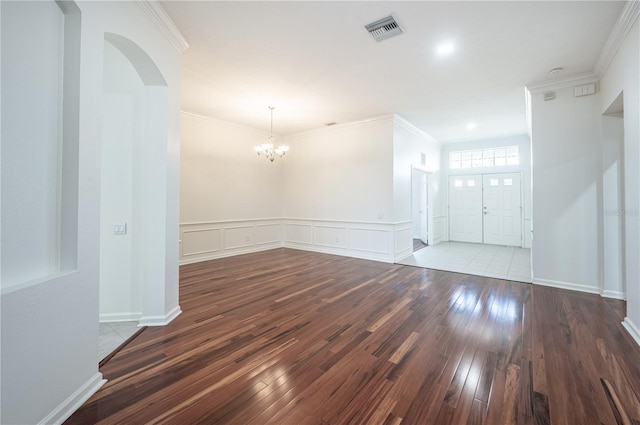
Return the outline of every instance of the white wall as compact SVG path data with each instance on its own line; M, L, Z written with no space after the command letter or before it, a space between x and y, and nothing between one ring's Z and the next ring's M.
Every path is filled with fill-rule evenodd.
M269 134L252 129L203 117L182 113L181 178L181 223L272 218L279 218L282 214L282 164L290 159L286 156L271 163L266 158L257 156L253 147L267 141Z
M441 148L439 142L396 115L394 121L393 144L393 191L394 219L396 223L404 223L411 228L414 217L413 204L413 197L412 189L420 185L412 185L412 167L419 168L429 173L428 178L428 195L429 213L427 218L428 222L428 228L434 230L434 216L439 215L441 211L440 176L440 164ZM400 245L396 255L402 257L403 254L409 255L412 250L412 231L402 233L403 239L397 241ZM432 245L437 238L437 232L430 231L429 238ZM422 164L422 157L423 153L425 157L425 165Z
M624 188L625 254L627 259L624 272L626 282L627 314L624 324L639 344L640 342L640 288L638 284L640 280L640 264L636 259L640 257L640 192L638 188L640 177L640 94L639 86L640 63L640 32L637 20L624 40L615 57L602 77L600 83L600 95L599 114L604 113L619 95L623 92L624 116Z
M342 124L290 136L285 140L291 147L289 160L284 162L284 245L290 247L384 261L393 262L397 251L404 249L395 242L402 239L408 225L402 221L411 220L410 209L407 217L398 218L394 214L393 140L394 134L394 116L386 116L358 122ZM410 236L410 221L407 229Z
M278 158L272 163L262 156L258 157L252 147L264 143L270 134L248 128L182 112L181 178L181 262L186 263L267 249L282 245L282 218L283 184L282 175L283 165L289 158Z
M534 283L551 285L591 292L599 292L598 224L600 167L600 141L601 127L599 94L575 98L573 87L555 90L555 100L544 101L544 93L532 94L533 221L532 269Z
M448 210L447 205L449 176L457 175L508 173L521 173L522 177L523 217L523 246L529 248L531 244L531 216L532 212L531 191L531 143L528 135L519 135L515 136L476 140L447 144L443 145L441 158L443 171L441 180L443 205L442 212L446 224L445 239L448 240ZM451 151L485 149L518 145L520 161L518 165L499 167L483 167L468 169L449 169L449 155Z
M64 77L79 84L78 90L65 92L63 122L63 163L75 160L77 173L65 174L66 167L59 173L61 184L59 253L66 252L68 234L77 246L70 263L73 267L59 267L66 273L34 283L3 289L1 320L2 401L0 423L59 423L102 384L102 378L97 368L98 346L98 305L100 198L100 164L104 44L105 32L120 34L136 42L155 62L167 83L168 100L164 103L166 122L158 127L165 133L164 158L155 165L165 172L152 174L156 178L152 187L162 202L159 209L162 224L158 230L160 241L156 243L161 255L156 264L162 275L159 285L160 316L177 307L178 203L179 119L179 89L180 65L179 54L137 4L132 2L83 2L75 14L73 4L65 3L71 11L65 18L68 24L78 23L78 31L67 32L64 63ZM7 56L14 48L4 48L16 42L15 50L39 44L40 24L32 21L31 7L51 7L54 2L1 2L2 14L2 152L31 157L43 163L53 163L53 152L35 149L16 137L16 133L32 133L39 143L57 131L47 127L45 120L18 121L19 129L5 134L5 126L10 118L4 114L21 103L31 74L36 79L57 72L54 67L41 65L37 56L27 55L25 66L13 69L7 65L16 63ZM4 163L12 158L2 156L2 224L3 248L6 229L27 227L30 217L13 211L20 205L7 202L12 193L10 188L20 184L22 177L17 170L5 170ZM23 195L45 203L47 194L40 194L35 183L24 189ZM64 203L69 191L76 197L76 217ZM7 91L5 81L26 81L17 91ZM67 117L74 95L77 100L75 120ZM14 267L2 257L2 269L22 271L22 267ZM75 150L67 151L67 137L77 144ZM35 176L32 169L27 175Z
M284 196L286 201L283 213L286 218L303 219L356 221L389 223L397 220L393 215L393 118L389 116L383 118L329 127L288 137L286 141L291 147L291 160L284 162Z

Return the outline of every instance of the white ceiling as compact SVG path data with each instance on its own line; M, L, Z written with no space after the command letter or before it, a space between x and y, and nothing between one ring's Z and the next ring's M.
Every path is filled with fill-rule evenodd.
M623 6L623 2L603 1L507 1L501 2L365 1L285 1L162 1L163 6L191 45L183 55L182 110L267 131L269 127L269 105L274 105L274 133L285 135L322 127L328 122L343 123L392 113L396 113L442 142L526 133L524 87L529 84L591 71ZM394 15L404 31L402 35L379 42L374 41L363 26L390 14ZM437 57L435 47L446 39L455 43L455 50L449 57ZM564 67L563 73L553 76L547 72L553 67ZM471 121L478 125L472 131L466 127Z

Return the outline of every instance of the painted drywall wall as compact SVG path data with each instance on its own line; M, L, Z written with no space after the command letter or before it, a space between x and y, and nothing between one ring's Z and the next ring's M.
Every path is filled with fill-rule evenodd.
M330 127L287 137L286 141L290 146L290 161L283 161L284 175L284 217L295 219L327 220L389 223L395 221L393 206L393 116ZM410 221L410 210L408 216Z
M395 222L414 221L413 201L414 197L412 193L413 187L420 187L412 184L412 167L418 168L428 172L428 200L429 208L427 220L429 229L433 229L433 217L441 214L440 173L440 166L441 146L436 140L418 129L397 115L394 120L393 141L393 180L394 218ZM431 231L429 237L431 243L433 244L434 231ZM425 158L424 165L422 161L422 154Z
M272 162L261 156L257 156L253 148L269 139L269 133L182 112L181 194L180 263L188 263L258 251L282 246L282 226L281 221L283 196L282 163L290 158L279 158Z
M181 178L181 224L202 223L232 220L265 219L280 218L283 192L282 170L283 164L290 158L277 159L272 163L265 158L257 156L253 147L266 142L269 134L252 129L203 117L182 113Z
M544 284L599 293L598 219L599 199L598 189L600 178L600 144L601 122L598 118L600 106L599 95L575 97L573 87L555 90L555 100L545 101L543 93L533 94L531 103L532 111L532 173L533 180L532 207L533 238L532 245L532 266L534 283Z
M442 197L444 201L443 214L447 216L448 210L446 206L448 197L448 184L449 176L458 175L479 174L510 173L514 172L521 173L522 177L523 217L523 245L530 248L531 242L531 216L532 212L531 205L531 147L529 135L518 135L513 136L469 141L445 144L442 148L442 177L441 184L443 188ZM449 169L449 155L451 151L467 150L486 149L506 146L518 146L520 159L518 166L492 167L483 167L468 169Z
M625 319L625 324L638 343L640 342L640 286L636 283L640 281L640 265L636 260L640 255L640 193L637 188L640 180L640 89L639 85L640 65L640 30L637 20L624 40L613 60L600 80L600 94L599 115L605 112L621 93L623 94L624 124L624 203L625 239L624 243L626 260L624 275L626 281L627 315Z
M153 158L161 172L151 168L154 181L148 190L160 199L158 210L162 212L158 232L157 249L161 251L155 267L163 274L160 279L153 275L160 298L160 307L152 311L163 317L177 305L178 209L179 125L179 94L180 66L179 53L160 32L138 4L131 2L79 2L77 12L73 3L63 2L60 6L70 8L64 22L78 23L81 37L71 40L71 50L76 52L79 88L75 94L78 98L79 118L75 120L80 148L68 155L77 159L78 171L70 185L76 184L77 202L75 226L77 247L76 268L53 278L2 293L1 344L2 394L0 423L59 423L102 383L97 367L98 345L98 303L100 202L100 165L104 43L105 33L120 34L135 42L153 59L167 83L167 98L161 106L168 118L156 128L164 132L166 141L160 150L164 154ZM21 45L32 37L37 37L39 29L28 8L34 5L48 7L54 2L2 2L2 87L6 77L22 81L18 72L46 74L55 71L46 67L40 69L37 62L27 62L24 69L6 69L5 44L12 40ZM5 138L4 131L6 120L3 115L3 152L9 144L24 156L43 155L43 162L53 159L45 152L37 152L14 138ZM20 94L2 90L3 113L21 101ZM6 173L3 166L2 206L6 207L4 188L18 183L19 175ZM3 210L2 235L11 225L22 226L29 217L13 214L15 223L6 222ZM30 120L22 126L42 127L44 121ZM23 35L16 27L29 28ZM11 20L18 25L4 25ZM17 10L9 11L17 3Z

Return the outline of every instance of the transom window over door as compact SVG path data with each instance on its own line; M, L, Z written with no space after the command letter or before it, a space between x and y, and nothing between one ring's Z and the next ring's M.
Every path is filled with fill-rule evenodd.
M473 168L492 167L513 166L519 164L519 151L518 146L503 147L475 150L453 151L449 153L449 169L464 169Z

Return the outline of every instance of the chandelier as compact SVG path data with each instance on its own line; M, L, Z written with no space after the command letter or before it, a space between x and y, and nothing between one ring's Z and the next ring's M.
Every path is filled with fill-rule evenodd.
M273 125L273 110L276 108L273 106L269 106L271 117L270 138L269 136L268 142L254 147L254 150L257 152L258 156L263 155L272 162L275 160L276 155L280 157L284 156L289 149L289 146L284 145L274 146Z

